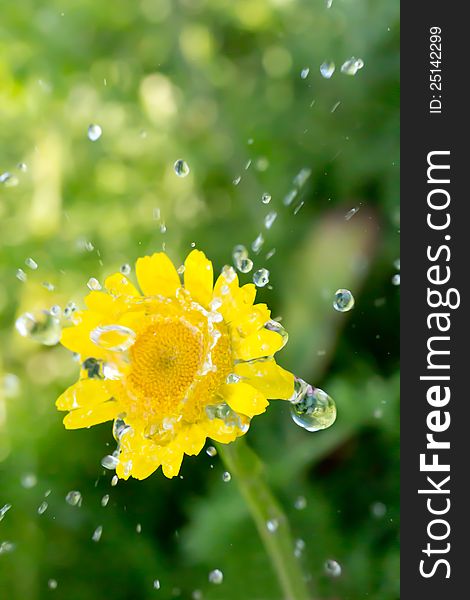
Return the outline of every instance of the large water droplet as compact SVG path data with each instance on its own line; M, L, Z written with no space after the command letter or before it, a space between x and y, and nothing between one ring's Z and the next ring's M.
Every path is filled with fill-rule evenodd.
M326 79L330 79L334 73L335 69L335 63L332 61L325 61L320 67L320 72L322 76Z
M353 294L349 290L345 289L338 289L335 294L333 305L334 309L340 312L348 312L353 308L355 304L355 300Z
M118 325L107 325L105 326L98 326L90 332L90 339L97 345L109 351L124 352L135 342L136 334L132 329Z
M357 71L363 68L364 64L363 60L359 58L352 57L344 62L341 68L341 72L348 75L353 76L357 73Z
M81 505L82 497L82 496L80 492L76 490L72 490L67 493L66 497L66 501L69 505L74 506Z
M269 282L269 272L266 268L262 268L258 270L253 274L253 281L257 287L262 287L266 286Z
M210 583L217 584L221 584L223 581L223 573L222 571L218 569L213 569L209 574L208 578Z
M59 342L61 335L61 328L59 320L52 315L46 310L22 314L15 322L15 326L20 335L31 339L44 345L51 346Z
M319 388L315 388L300 378L296 378L294 386L294 393L291 399L291 404L290 408L292 418L296 424L308 431L315 432L330 427L336 419L336 408L334 400L325 392Z
M177 159L174 164L174 168L175 174L179 177L183 178L187 176L190 172L190 169L187 163L182 159Z
M87 135L89 140L93 142L97 141L101 136L102 134L102 129L99 125L95 124L90 124L88 128Z
M159 590L161 586L160 581L157 579L156 578L153 582L153 588L157 590Z

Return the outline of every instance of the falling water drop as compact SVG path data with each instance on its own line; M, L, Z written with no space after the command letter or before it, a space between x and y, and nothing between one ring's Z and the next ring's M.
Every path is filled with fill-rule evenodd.
M24 282L27 280L27 275L24 271L23 269L19 268L16 272L16 276L19 281Z
M11 504L6 504L1 508L0 509L0 521L2 521L5 515L11 508Z
M53 579L49 579L48 582L48 588L52 590L53 590L57 589L58 585L58 584L57 580Z
M15 327L22 337L26 337L31 339L44 345L51 346L59 342L61 335L61 328L59 320L52 315L49 311L44 310L40 311L25 313L18 318L15 323Z
M174 171L177 176L181 178L183 178L187 176L190 172L190 170L189 166L186 161L182 159L179 159L175 161L174 166Z
M231 474L227 471L225 471L222 476L222 480L225 482L230 482L231 480Z
M131 272L131 266L128 264L123 264L120 268L120 272L125 275L129 275Z
M306 68L303 68L301 72L301 77L302 79L306 79L308 77L310 70L307 66Z
M253 242L251 246L253 252L258 253L259 253L264 243L264 238L262 234L261 232Z
M340 565L337 561L332 559L327 559L329 560L325 561L324 566L325 571L329 576L334 577L339 577L341 574L342 570Z
M29 257L25 260L26 267L27 265L31 270L36 270L38 269L38 265L36 261L33 258Z
M341 67L341 72L348 75L353 76L357 73L357 71L363 68L364 64L363 60L359 58L352 57L345 61Z
M310 432L315 432L330 427L336 419L336 408L334 400L325 392L319 388L315 388L300 378L296 378L294 385L294 393L290 400L291 402L290 409L292 418L296 424Z
M267 193L269 192L264 192L261 197L262 203L267 204L269 204L272 198L271 194Z
M393 285L398 286L400 285L400 281L401 279L400 274L396 274L392 277L392 281L391 279Z
M332 61L324 61L320 67L320 72L322 76L326 79L330 79L334 73L335 71L335 63Z
M96 278L92 277L88 280L87 285L87 286L90 290L95 291L100 291L102 288L101 284L99 282Z
M117 466L119 463L119 459L116 457L112 455L107 455L103 457L101 461L101 465L105 468L109 470L115 470Z
M160 581L157 579L156 578L153 582L153 588L157 590L159 590L161 586Z
M67 503L72 506L81 506L82 496L80 492L76 490L73 490L68 492L65 498Z
M355 300L353 294L349 290L345 289L338 289L335 293L333 304L334 309L339 312L348 312L353 308L355 304Z
M279 521L276 519L275 518L268 520L266 523L266 527L270 533L275 533L277 530L279 526Z
M99 125L95 124L90 124L87 131L87 135L89 140L93 142L97 141L101 136L102 134L102 129Z
M37 510L38 514L41 515L45 513L48 507L48 503L45 501L43 501L39 506Z
M206 450L206 454L210 457L214 457L217 455L217 451L215 447L213 446L208 446Z
M108 504L110 497L110 495L109 494L105 494L101 499L101 505L102 507L106 507Z
M270 229L272 226L277 217L277 212L275 211L270 211L266 216L264 220L264 224L266 228L266 229Z
M265 268L262 268L258 270L253 274L253 281L257 287L265 287L269 282L269 275L270 275L269 271Z
M223 581L223 573L222 571L218 569L213 569L215 570L210 571L208 578L210 583L217 584L221 584Z
M92 540L95 542L99 542L101 538L103 530L103 526L99 525L94 531L92 536Z

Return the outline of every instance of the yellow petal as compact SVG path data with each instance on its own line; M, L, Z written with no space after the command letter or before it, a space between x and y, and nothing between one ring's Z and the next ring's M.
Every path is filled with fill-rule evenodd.
M185 287L190 293L192 298L201 305L207 307L212 297L213 287L213 270L212 263L206 257L204 253L198 250L193 250L187 257L185 262L184 281Z
M240 363L235 366L234 373L246 379L246 382L257 389L269 399L288 399L293 395L294 389L294 375L277 365L274 359L267 360L262 360L249 363Z
M220 391L227 403L235 412L243 414L249 417L263 413L269 404L264 395L247 383L241 382L231 384L227 384L222 386Z
M73 410L79 408L89 408L110 399L112 395L107 388L106 384L102 380L92 379L82 379L71 386L56 400L56 407L60 410Z
M122 304L118 304L112 296L103 291L92 291L84 299L86 305L89 310L102 315L113 316L119 313L122 308Z
M122 436L121 441L121 451L119 457L119 463L116 468L116 473L120 479L126 479L130 476L141 480L146 478L154 472L160 465L160 460L158 454L158 447L154 442L144 437L141 433L130 431Z
M284 341L281 335L273 331L262 328L244 338L240 337L237 333L232 335L232 345L235 358L243 360L250 360L258 358L273 356L275 352L281 349L284 345Z
M240 288L239 297L240 302L249 306L253 305L256 295L257 290L255 285L251 283L252 284L246 284Z
M240 336L245 337L259 330L269 321L271 313L266 304L258 304L242 310L234 317L231 323L231 327L236 329L237 332Z
M185 453L189 455L196 455L200 453L206 441L206 435L204 430L198 425L195 424L188 427L185 427L178 436L178 442Z
M201 424L207 436L216 441L222 443L230 443L243 434L243 433L239 428L232 426L228 426L223 420L215 418L217 419L207 420L202 423Z
M178 444L169 442L171 443L159 449L159 456L161 461L163 474L168 478L171 478L178 475L183 458L184 453Z
M165 253L155 253L155 254L138 259L136 263L136 273L139 285L143 293L148 296L157 295L168 297L174 296L176 291L181 285L179 276L172 262Z
M75 409L66 415L63 421L64 424L67 429L75 429L89 427L116 418L121 409L119 403L115 400L110 400L91 407Z
M130 281L127 277L120 273L116 273L108 277L107 277L104 284L106 289L114 296L130 296L135 297L140 295L138 291L134 285Z
M91 311L83 311L75 316L79 321L77 324L63 330L61 337L61 344L68 349L79 354L83 357L105 358L107 352L95 344L91 341L90 336L91 331L99 325L108 324L109 320L102 315Z

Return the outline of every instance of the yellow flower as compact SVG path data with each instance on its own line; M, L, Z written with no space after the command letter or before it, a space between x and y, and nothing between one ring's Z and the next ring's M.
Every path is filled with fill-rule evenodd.
M254 304L256 289L252 283L240 287L234 269L226 266L213 286L213 265L201 251L193 250L185 260L183 285L174 266L164 252L137 259L136 274L142 294L121 272L112 275L105 280L105 291L93 291L84 299L88 310L74 313L74 326L63 330L61 342L65 347L78 354L82 363L79 380L61 395L56 403L59 410L69 411L64 420L65 428L72 429L87 427L114 419L114 435L118 443L116 473L121 478L146 478L160 466L168 478L178 474L184 454L197 455L208 437L221 443L228 443L247 432L252 417L264 412L270 399L289 399L294 392L294 376L276 364L273 355L285 345L288 336L279 324L270 320L270 312L265 304Z

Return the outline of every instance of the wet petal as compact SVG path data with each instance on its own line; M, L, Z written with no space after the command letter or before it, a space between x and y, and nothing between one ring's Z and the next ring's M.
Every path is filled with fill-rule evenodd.
M116 273L108 277L107 277L104 284L106 289L114 296L129 296L136 297L140 295L138 291L134 285L130 281L126 276L121 273Z
M189 455L198 455L204 446L206 439L206 433L199 425L192 425L184 428L178 437L178 442L184 452Z
M222 443L229 443L233 441L243 433L240 429L234 426L228 426L222 419L205 420L201 425L205 431L206 435L215 441Z
M92 407L83 408L79 408L68 413L62 421L67 429L75 429L93 426L116 418L120 411L120 404L115 400L110 400Z
M269 404L264 395L249 384L243 382L239 382L234 384L229 384L222 386L221 393L227 403L235 412L243 414L249 417L263 413Z
M91 341L90 336L91 331L100 325L108 324L110 320L101 315L91 311L83 311L77 314L74 318L78 321L76 325L63 329L61 337L61 344L68 349L79 354L83 357L105 358L106 352Z
M116 473L119 478L126 479L130 476L141 480L146 478L159 468L160 464L160 460L158 454L158 448L156 444L139 433L131 431L122 437L121 442L121 452L119 456L119 463L116 468Z
M266 304L258 304L240 311L234 318L231 323L231 327L236 329L237 333L242 337L246 337L262 328L269 321L271 313Z
M136 263L136 273L139 285L143 293L148 296L156 295L160 295L168 297L174 296L176 291L181 285L179 276L172 262L165 253L155 253L155 254L138 259Z
M89 408L106 401L110 399L112 395L103 381L94 379L84 379L77 382L68 388L56 401L56 407L60 410L73 410L79 408Z
M256 361L249 363L240 363L235 366L234 373L246 379L246 382L258 390L269 399L288 399L293 395L294 389L294 375L277 365L274 359Z
M198 250L193 250L187 257L185 262L184 281L185 287L190 293L192 298L201 305L207 307L212 297L213 287L213 270L212 263L206 257L204 253Z
M281 335L273 331L264 328L243 338L236 334L232 336L232 346L236 359L249 360L268 356L272 356L283 347L284 341Z

